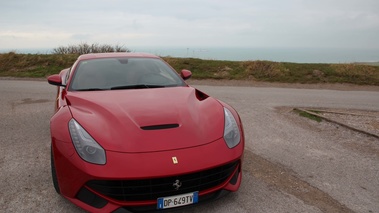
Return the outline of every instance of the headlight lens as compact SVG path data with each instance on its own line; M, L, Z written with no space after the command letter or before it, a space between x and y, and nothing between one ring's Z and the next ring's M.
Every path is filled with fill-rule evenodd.
M92 138L76 120L72 119L69 122L69 130L71 137L72 141L77 152L82 159L88 162L96 164L105 164L106 162L106 157L104 149Z
M225 121L224 132L224 139L226 142L228 147L231 148L235 147L236 146L240 143L240 132L236 121L232 113L226 108L224 108Z

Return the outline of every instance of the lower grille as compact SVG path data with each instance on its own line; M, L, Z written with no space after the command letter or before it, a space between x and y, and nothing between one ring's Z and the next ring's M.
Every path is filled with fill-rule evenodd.
M95 180L87 182L88 187L108 197L121 201L132 201L155 200L160 197L172 196L173 195L205 190L218 186L226 181L232 174L239 165L239 160L222 166L190 174L162 178L134 180ZM177 190L175 189L174 184L179 179L181 187Z

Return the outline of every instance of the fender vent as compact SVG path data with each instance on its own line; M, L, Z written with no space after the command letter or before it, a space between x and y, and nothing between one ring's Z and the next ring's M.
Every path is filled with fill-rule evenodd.
M157 130L166 129L175 128L179 127L179 124L161 124L163 125L159 125L145 126L141 127L141 129L146 130Z

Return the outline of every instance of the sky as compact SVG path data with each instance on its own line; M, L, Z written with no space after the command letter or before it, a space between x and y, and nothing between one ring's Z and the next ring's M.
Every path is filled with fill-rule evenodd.
M298 48L379 48L379 0L373 0L158 0L64 0L0 0L0 49L39 48L52 48L82 43L92 43L144 47L152 46L157 47L258 47L281 48L293 47Z

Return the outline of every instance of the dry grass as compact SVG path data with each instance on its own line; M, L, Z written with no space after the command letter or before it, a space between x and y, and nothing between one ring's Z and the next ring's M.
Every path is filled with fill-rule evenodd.
M247 61L242 63L242 66L244 69L249 78L253 77L256 79L264 79L268 80L272 79L281 78L287 75L288 70L280 63L278 63L267 61Z
M375 85L379 86L379 66L375 66L359 64L308 64L262 61L226 61L206 60L191 58L178 58L167 57L162 58L178 71L185 69L191 70L193 74L193 79L222 79L245 80L250 80L272 82L295 83L347 83L363 85ZM45 77L49 75L57 73L61 70L71 66L75 61L79 54L18 54L12 52L4 54L0 54L0 76L31 77Z
M0 54L0 76L26 77L45 77L53 73L57 73L64 68L69 67L74 63L78 56L79 55L56 55L28 54L17 54L12 52L5 54Z

